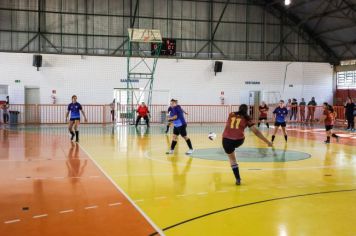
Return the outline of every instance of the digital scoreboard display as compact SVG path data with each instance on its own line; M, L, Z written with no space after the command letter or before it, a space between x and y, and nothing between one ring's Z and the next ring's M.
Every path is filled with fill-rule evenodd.
M162 45L160 53L160 55L173 56L177 55L176 54L176 40L174 39L166 38L162 38ZM152 56L155 55L155 51L158 47L158 44L156 43L152 43L151 46L151 54Z

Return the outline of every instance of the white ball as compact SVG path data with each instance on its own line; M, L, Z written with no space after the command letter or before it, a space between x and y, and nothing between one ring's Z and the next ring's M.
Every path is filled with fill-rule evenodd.
M216 137L217 136L216 133L212 132L211 131L208 135L208 137L210 140L214 140Z

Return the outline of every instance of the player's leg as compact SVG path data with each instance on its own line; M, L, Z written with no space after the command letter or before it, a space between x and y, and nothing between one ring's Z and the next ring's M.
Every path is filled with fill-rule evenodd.
M338 143L339 141L339 136L334 133L333 130L333 126L330 127L330 132L329 130L330 134L329 137L331 134L331 137L335 138Z
M173 130L173 134L170 150L165 153L168 154L173 154L174 152L175 147L177 143L178 137L180 133L180 127L174 127Z
M146 122L147 127L150 127L149 123L149 119L147 115L143 117L145 118L144 119Z
M139 121L140 121L142 117L139 115L138 114L135 125L137 128Z
M225 152L227 155L229 159L230 165L232 169L233 173L235 177L236 185L240 185L241 183L241 179L239 171L239 167L237 163L235 151L235 148L239 146L243 143L243 140L232 140L224 138L223 139L222 144Z
M80 120L78 119L74 121L74 123L73 127L75 131L76 138L76 142L79 142L79 130Z
M73 130L74 120L70 120L69 123L68 129L70 134L71 134L71 140L73 141L75 134Z
M271 141L273 144L275 137L276 133L277 134L280 124L277 122L275 122L275 126L273 135L272 136Z
M287 143L288 138L286 130L286 123L284 123L281 125L285 140Z
M170 129L171 122L168 122L167 124L165 133L168 133L169 131L169 127Z
M181 128L181 133L180 133L182 137L183 137L187 144L189 149L186 153L188 155L192 154L194 152L192 144L190 139L187 135L187 133L186 129L187 125L183 125Z

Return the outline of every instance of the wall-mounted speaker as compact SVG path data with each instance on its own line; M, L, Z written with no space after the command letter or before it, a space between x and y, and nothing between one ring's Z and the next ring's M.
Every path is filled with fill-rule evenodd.
M37 67L37 72L39 69L39 67L42 67L42 55L33 55L33 66L36 67Z
M215 61L214 70L216 76L217 71L218 72L222 72L222 70L223 62L219 61Z

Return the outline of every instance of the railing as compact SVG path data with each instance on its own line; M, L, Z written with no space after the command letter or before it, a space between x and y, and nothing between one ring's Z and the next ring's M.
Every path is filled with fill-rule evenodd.
M34 105L12 104L10 106L10 123L29 124L65 124L65 115L67 111L67 105L52 105L44 104ZM184 111L185 111L189 114L185 116L188 123L225 123L228 113L238 110L239 105L181 105ZM111 110L109 105L83 105L83 109L88 119L88 123L95 124L104 124L111 123ZM136 107L122 105L117 107L116 111L118 114L116 118L118 123L125 124L133 123L136 115L134 111ZM165 117L168 106L166 105L151 105L150 107L151 123L161 123L166 121ZM304 122L308 117L308 107L305 107L304 113L305 120L302 119L301 112L304 110L298 107L296 119L290 120L290 113L288 116L288 121L297 122ZM334 108L338 115L336 120L345 121L345 111L343 106L335 106ZM249 111L252 118L257 122L259 114L257 107L250 106ZM314 120L320 120L323 112L322 106L316 106L314 113ZM276 106L270 106L268 113L268 120L273 121L273 111ZM1 110L0 122L4 121ZM13 111L19 112L14 118L15 114Z

